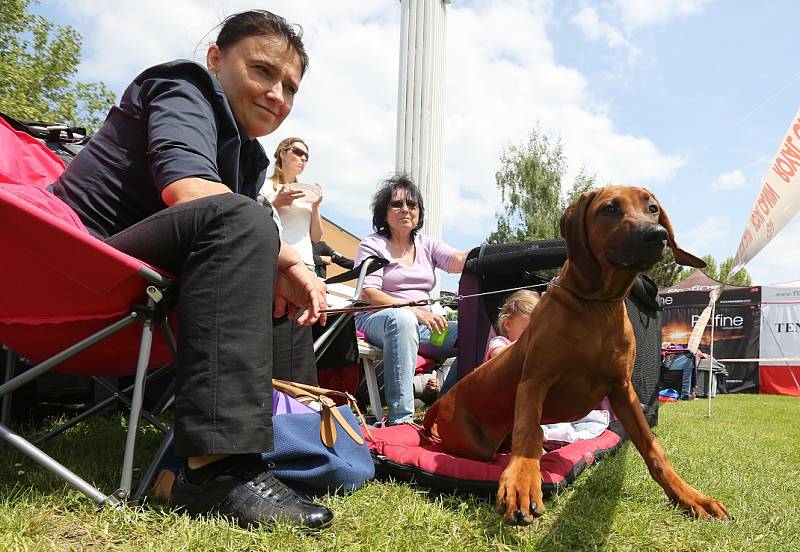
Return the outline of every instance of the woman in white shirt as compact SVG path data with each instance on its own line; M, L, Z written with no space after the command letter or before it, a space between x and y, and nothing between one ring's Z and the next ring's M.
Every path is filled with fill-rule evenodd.
M312 242L319 242L322 238L322 225L319 207L323 198L321 186L316 183L311 185L299 183L298 178L305 168L309 160L309 149L305 141L297 137L288 137L280 142L274 154L275 162L273 175L266 180L258 196L258 201L262 203L269 202L277 211L282 228L282 240L296 250L310 271L314 271Z
M308 185L298 183L298 177L303 171L309 160L309 149L305 141L297 137L289 137L279 143L274 154L274 172L265 182L256 198L261 205L272 204L273 215L277 213L282 241L296 251L307 268L315 273L311 241L319 241L323 235L319 207L322 200L322 189L318 184ZM313 347L313 329L309 326L300 326L286 316L273 320L273 333L280 336L276 343L273 358L285 369L283 373L292 381L317 383L317 371Z

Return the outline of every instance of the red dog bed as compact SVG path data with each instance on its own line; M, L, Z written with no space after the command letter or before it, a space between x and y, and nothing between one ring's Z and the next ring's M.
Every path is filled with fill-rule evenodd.
M403 424L386 428L372 429L372 438L365 436L376 467L376 475L414 482L440 492L493 497L497 490L499 477L509 462L510 454L500 453L493 461L485 462L458 457L445 452L438 439L425 435L419 426ZM619 422L612 422L609 428L596 438L575 442L545 453L541 460L542 482L542 492L547 496L564 488L575 480L582 471L598 459L616 452L625 440Z

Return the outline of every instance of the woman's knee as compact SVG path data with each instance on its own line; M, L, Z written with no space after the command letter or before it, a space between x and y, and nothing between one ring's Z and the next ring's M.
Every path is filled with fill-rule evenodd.
M389 309L384 322L384 329L387 334L393 333L415 339L418 343L419 337L419 326L415 315L409 309L402 308Z
M266 208L250 198L236 193L217 194L217 200L214 204L217 208L217 214L233 222L231 227L242 233L254 232L262 237L270 232L277 233L277 229L272 218Z

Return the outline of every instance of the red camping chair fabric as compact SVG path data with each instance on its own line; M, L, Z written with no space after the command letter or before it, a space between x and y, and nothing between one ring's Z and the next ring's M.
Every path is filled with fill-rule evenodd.
M131 490L134 451L146 371L172 363L172 339L152 330L157 323L167 335L162 300L172 295L172 279L140 261L115 249L89 234L74 212L45 188L64 171L64 164L43 144L27 134L15 131L0 116L0 257L3 267L0 271L0 342L14 353L28 358L36 365L0 386L0 396L6 400L14 390L52 369L70 373L107 377L136 374L121 474L120 489L107 496L6 426L5 413L0 428L0 437L100 504L115 503L127 498Z
M155 269L91 236L73 211L64 203L45 189L64 170L64 163L35 138L13 129L0 118L0 253L4 268L0 272L0 342L36 363L47 358L91 334L131 311L131 306L145 303L147 282L141 276L142 269ZM134 325L80 354L57 368L70 373L110 376L129 375L134 371L141 326ZM157 367L171 362L171 356L164 340L159 335L152 346L151 367Z

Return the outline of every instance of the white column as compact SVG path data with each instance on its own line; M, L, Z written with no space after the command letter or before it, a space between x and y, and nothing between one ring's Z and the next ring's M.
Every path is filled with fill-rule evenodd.
M443 146L443 109L445 66L446 28L446 7L450 0L401 0L401 31L396 152L396 170L409 173L421 191L425 205L425 221L422 231L429 236L440 240L442 234Z

